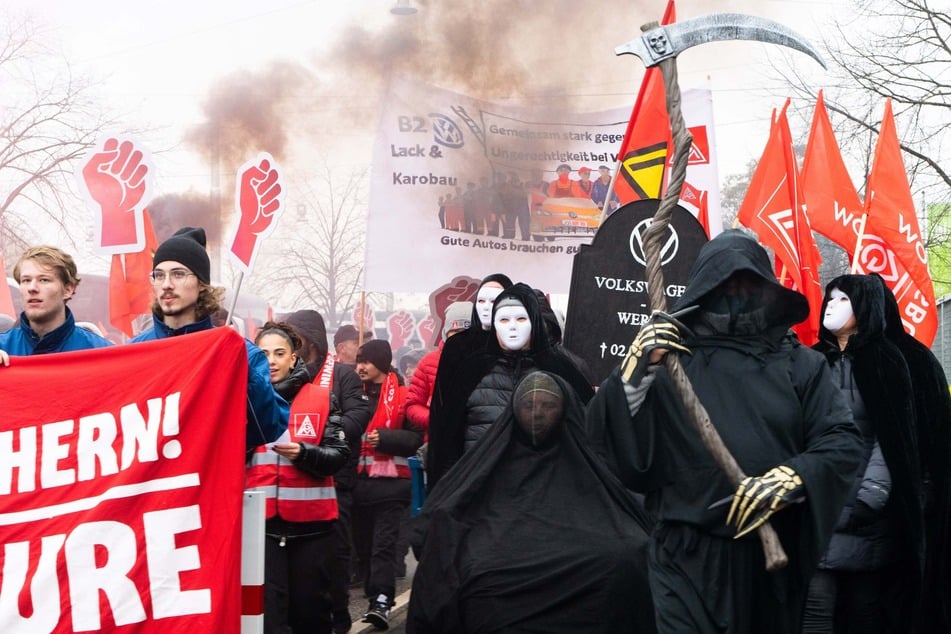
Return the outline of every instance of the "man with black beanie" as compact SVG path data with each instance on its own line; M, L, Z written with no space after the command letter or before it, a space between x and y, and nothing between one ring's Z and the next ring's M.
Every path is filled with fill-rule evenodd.
M351 366L336 362L333 367L332 391L341 409L343 426L350 449L350 457L346 463L334 476L338 508L338 519L336 526L338 537L338 552L333 567L330 595L334 632L338 634L349 631L351 626L351 619L349 611L349 586L351 554L351 538L353 489L356 478L361 439L365 432L372 413L360 379ZM321 314L315 310L305 309L287 315L284 320L297 328L304 341L301 353L311 377L317 377L326 362L333 360L333 355L329 355L325 323Z
M405 387L401 386L392 365L392 352L388 341L372 340L362 346L357 355L357 373L363 381L373 414L360 449L356 482L353 493L353 539L369 605L364 620L378 629L387 629L390 609L394 603L396 579L396 549L401 519L410 502L411 492L410 474L407 457L414 455L424 439L422 432L405 421Z
M206 250L206 236L203 228L183 227L156 248L153 260L153 270L150 274L154 296L152 308L154 326L132 339L132 343L162 339L208 330L213 327L211 316L220 308L225 288L210 286L210 260ZM287 427L290 406L272 389L268 362L264 353L247 339L248 365L246 445L250 448L276 440Z

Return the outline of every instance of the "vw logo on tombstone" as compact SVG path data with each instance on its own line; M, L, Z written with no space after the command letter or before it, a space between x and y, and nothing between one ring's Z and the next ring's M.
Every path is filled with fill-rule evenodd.
M646 267L646 258L644 250L644 235L652 222L652 218L648 218L637 223L631 232L629 240L629 246L631 254L635 261L641 265ZM660 253L662 266L670 263L677 254L679 243L679 238L677 233L672 224L668 226L667 236L662 245Z

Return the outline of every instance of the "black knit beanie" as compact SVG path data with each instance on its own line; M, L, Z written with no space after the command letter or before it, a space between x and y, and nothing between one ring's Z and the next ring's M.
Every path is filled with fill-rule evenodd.
M203 228L185 227L176 232L156 249L153 259L153 268L164 261L177 261L187 267L205 284L210 284L210 261L206 248L206 236Z
M392 365L392 351L389 342L381 339L380 340L374 339L362 345L359 350L356 356L356 360L358 363L362 361L370 362L382 372L389 372Z

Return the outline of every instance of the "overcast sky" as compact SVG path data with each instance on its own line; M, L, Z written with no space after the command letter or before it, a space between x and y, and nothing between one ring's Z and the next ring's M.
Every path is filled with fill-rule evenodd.
M209 192L209 160L183 139L188 131L206 122L209 104L241 94L240 81L271 77L269 66L278 61L292 68L306 69L314 94L290 113L284 132L333 157L340 167L369 165L385 69L379 68L398 58L399 72L417 74L419 79L487 99L559 100L583 111L632 105L644 67L633 56L614 56L614 47L639 35L641 23L659 18L667 0L546 0L407 0L420 10L414 17L390 14L396 0L210 0L82 0L2 0L1 8L37 16L49 44L62 50L75 70L98 78L102 102L123 115L128 128L149 130L140 140L155 153L157 193ZM720 176L738 172L760 154L767 137L771 109L782 105L783 96L765 94L763 86L771 61L788 54L815 73L821 70L803 55L756 43L711 44L682 54L678 62L682 87L708 87L713 91ZM818 43L818 25L829 21L834 0L679 0L676 11L680 20L712 12L742 12L777 20ZM277 91L300 88L284 82ZM470 31L478 36L473 42L465 38ZM496 77L485 70L498 67Z

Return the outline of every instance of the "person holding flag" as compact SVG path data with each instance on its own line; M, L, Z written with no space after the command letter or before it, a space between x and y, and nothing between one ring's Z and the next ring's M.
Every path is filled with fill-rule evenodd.
M211 316L219 310L224 294L224 288L210 285L210 261L206 248L206 238L204 228L184 227L160 244L153 257L153 269L150 275L154 298L152 306L153 327L137 335L131 342L151 341L203 331L213 327ZM268 361L264 353L251 342L246 340L248 358L246 445L250 448L276 440L287 427L289 407L286 401L272 389Z
M80 281L75 263L71 256L58 248L50 246L37 246L29 249L21 255L14 268L13 275L19 286L23 307L19 326L0 334L0 366L10 366L10 355L22 356L98 348L113 345L110 341L77 325L67 303L73 296Z

